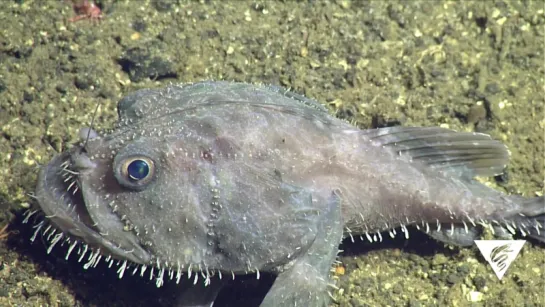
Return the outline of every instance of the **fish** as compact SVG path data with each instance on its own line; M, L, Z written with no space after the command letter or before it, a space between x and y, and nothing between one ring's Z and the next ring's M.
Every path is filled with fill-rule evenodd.
M212 306L222 288L235 276L266 273L277 276L259 306L328 306L331 282L330 271L338 256L341 240L358 236L371 242L382 241L384 236L409 235L409 229L425 232L439 241L458 246L471 246L484 227L500 236L523 235L545 243L545 209L543 196L530 198L504 194L479 182L476 178L501 174L509 160L509 152L505 145L483 133L460 132L438 127L388 127L364 130L333 116L317 101L278 86L220 81L204 81L136 91L122 98L117 105L119 119L113 128L99 133L91 128L81 128L79 143L54 157L40 169L35 192L37 207L26 216L42 215L32 239L40 235L47 239L49 252L59 243L68 245L66 259L76 250L86 269L97 265L102 259L111 265L116 263L120 279L127 272L154 277L158 287L168 280L201 280L201 287L180 290L178 306Z

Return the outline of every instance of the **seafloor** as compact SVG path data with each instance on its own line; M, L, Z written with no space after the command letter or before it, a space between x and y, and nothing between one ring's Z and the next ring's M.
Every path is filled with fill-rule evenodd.
M176 288L173 284L157 290L152 282L131 276L118 280L116 272L101 265L85 272L75 257L65 262L66 247L57 248L48 256L41 238L31 244L32 225L21 223L20 213L34 202L28 194L33 192L39 163L45 162L76 139L78 128L89 125L94 108L100 104L96 127L109 127L116 118L114 105L123 95L138 88L157 87L168 83L215 79L270 83L292 88L327 105L331 112L364 128L397 125L438 125L458 130L486 132L507 144L513 156L505 174L488 181L502 191L529 196L542 195L544 188L544 5L542 1L473 1L449 2L433 1L377 2L361 1L249 1L96 1L104 13L101 20L68 21L75 14L71 1L2 0L0 6L0 226L10 225L0 236L0 306L169 306ZM397 238L382 244L347 243L341 260L343 269L336 269L333 306L541 306L545 305L545 246L530 240L500 282L475 247L460 250L446 247L413 230L410 239ZM242 290L235 299L223 298L223 302L244 302L246 294ZM247 281L244 287L252 288L255 282Z

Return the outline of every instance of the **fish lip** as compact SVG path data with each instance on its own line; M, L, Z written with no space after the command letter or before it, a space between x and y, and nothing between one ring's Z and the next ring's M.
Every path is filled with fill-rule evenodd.
M56 156L46 165L41 168L38 178L35 194L40 208L52 225L71 237L75 237L96 250L109 254L115 258L131 261L138 264L145 264L150 262L153 257L139 245L131 246L122 246L113 242L102 236L97 228L93 226L93 222L88 213L86 214L77 214L86 212L86 206L84 198L80 191L74 193L66 191L68 186L60 172L64 168L63 164L70 163L72 152L65 152Z

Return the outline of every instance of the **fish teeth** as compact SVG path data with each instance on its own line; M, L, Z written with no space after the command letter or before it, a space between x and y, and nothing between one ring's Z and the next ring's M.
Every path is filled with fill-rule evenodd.
M147 269L147 265L142 265L140 269L140 276L143 277L145 272Z
M80 255L80 259L79 257L78 262L81 262L87 252L88 248L88 245L86 244L84 244L84 248L81 254Z
M409 232L405 225L403 224L401 224L401 229L402 231L405 235L405 239L409 239Z
M161 287L164 283L163 276L164 276L165 268L162 268L159 272L158 277L156 279L156 286L157 288Z
M50 245L47 250L47 254L50 254L55 245L62 239L64 234L61 232L60 232L56 234L50 242Z
M68 260L71 254L75 247L78 243L78 241L76 240L74 240L68 249L66 256L65 255L65 260Z
M118 275L118 277L121 279L123 277L125 270L127 266L127 260L124 260L121 266L120 265L117 271Z

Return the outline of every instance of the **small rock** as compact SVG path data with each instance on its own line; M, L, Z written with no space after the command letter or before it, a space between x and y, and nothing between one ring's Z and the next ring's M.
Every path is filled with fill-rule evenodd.
M75 79L74 81L74 85L79 89L82 90L86 90L91 88L91 86L93 86L94 81L89 75L85 74L78 74Z
M158 12L167 12L171 10L172 8L172 3L171 1L163 0L157 0L152 2L155 8Z
M485 86L485 91L490 94L496 94L500 92L501 92L501 88L499 87L497 83L490 83Z
M401 294L403 292L403 288L401 284L398 283L393 286L392 291L395 294Z
M7 86L3 80L0 80L0 93L6 90L7 88Z
M436 254L432 260L432 264L433 266L437 266L442 265L448 262L448 258L445 255L441 254Z
M446 281L450 284L456 284L460 279L460 277L458 275L454 274L449 274L446 279Z
M483 294L480 292L476 291L472 291L468 293L466 298L467 298L468 301L473 302L479 302L483 300Z
M157 79L155 80L166 78L176 78L177 74L171 62L158 56L154 56L147 50L140 48L133 48L126 51L125 53L118 61L124 71L128 73L132 82L139 82L146 78Z
M477 277L473 278L473 283L477 289L478 290L482 290L486 285L486 279L481 276L475 276Z
M468 113L467 120L468 124L475 124L486 118L486 112L487 114L485 107L481 104L474 104L470 109Z
M63 84L58 84L55 89L61 94L65 95L68 91L67 87Z

